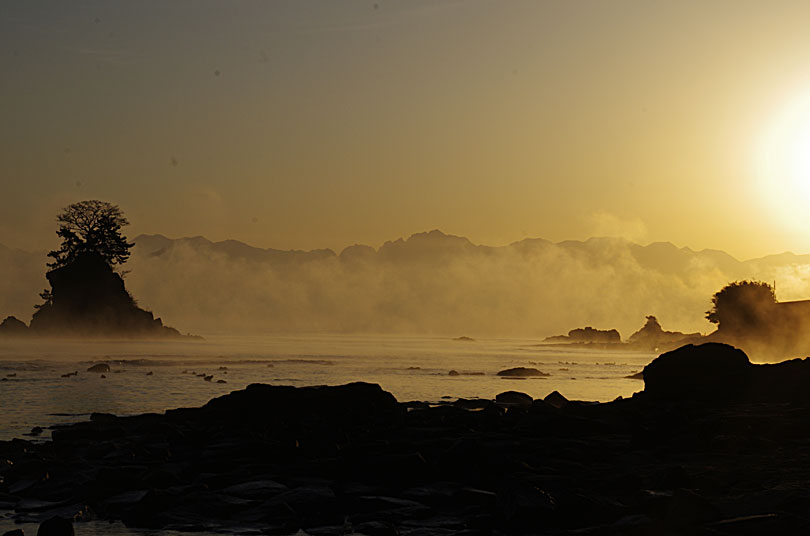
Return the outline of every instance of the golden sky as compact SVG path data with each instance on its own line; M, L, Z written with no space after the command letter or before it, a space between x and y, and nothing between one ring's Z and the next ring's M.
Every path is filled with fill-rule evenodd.
M55 215L63 205L95 197L120 204L132 223L127 234L203 235L215 241L233 237L260 247L341 249L356 242L379 246L383 241L434 228L496 246L532 236L558 240L614 235L645 243L662 240L696 248L721 248L743 259L781 251L810 252L810 3L780 1L392 1L147 1L129 2L0 1L0 243L26 249L55 247Z

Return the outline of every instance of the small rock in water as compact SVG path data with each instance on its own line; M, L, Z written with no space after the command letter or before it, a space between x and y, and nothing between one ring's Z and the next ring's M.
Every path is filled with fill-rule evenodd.
M227 383L226 380L220 379L215 382L219 384L223 384Z
M110 367L108 364L104 363L99 363L92 366L87 369L87 372L94 372L99 373L110 372Z
M503 377L540 377L549 376L549 374L542 372L537 369L528 367L516 367L497 372L497 375Z
M153 375L153 371L149 371L145 374L148 376L152 376Z
M459 376L459 372L455 370L450 370L448 373L449 376Z
M32 436L36 436L40 435L43 431L43 428L39 427L40 426L36 426L31 429L30 434Z
M37 532L37 536L74 536L74 530L71 521L57 516L55 516L41 523Z
M9 377L15 377L18 375L15 373L10 373L5 376Z
M213 375L208 375L203 377L204 380L209 382L213 379Z
M100 377L101 378L103 379L107 377L105 376L107 375L101 374Z

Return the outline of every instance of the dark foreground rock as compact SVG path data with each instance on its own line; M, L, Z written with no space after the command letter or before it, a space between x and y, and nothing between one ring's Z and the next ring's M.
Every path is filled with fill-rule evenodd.
M293 534L301 528L312 535L353 533L416 535L485 534L595 534L660 535L801 534L810 530L810 463L810 443L806 430L810 409L807 399L766 398L771 384L810 374L808 360L766 367L746 364L729 347L693 347L650 364L650 388L632 398L599 405L568 401L560 395L531 401L519 393L503 394L501 403L478 401L474 404L401 404L376 385L357 383L338 387L298 388L255 385L216 399L202 407L129 417L94 414L90 421L53 430L53 441L39 444L18 440L0 443L0 503L13 508L20 519L63 517L120 519L130 526L179 530L231 529L266 534ZM749 372L749 391L732 389L733 400L700 395L709 382L694 382L679 399L666 384L667 375L690 379L679 367L693 367L695 355L704 356L693 376L714 370L715 360Z

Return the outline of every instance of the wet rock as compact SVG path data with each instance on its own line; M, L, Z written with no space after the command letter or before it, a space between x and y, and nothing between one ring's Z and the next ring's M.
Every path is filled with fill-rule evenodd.
M87 369L87 372L99 373L103 373L110 372L110 368L109 364L105 363L100 363L93 365Z
M544 398L543 401L547 404L555 408L560 409L566 406L569 402L567 398L555 390Z
M353 525L353 532L358 535L375 536L399 536L400 533L392 523L383 521L366 521Z
M717 519L720 515L720 509L705 498L690 490L686 489L677 489L673 495L667 507L665 518L667 525L681 529L686 529L692 527L698 526Z
M53 517L48 519L40 524L37 532L37 536L74 536L74 531L72 522L66 519L59 517Z
M508 406L517 406L528 407L532 405L533 399L532 397L524 393L515 391L507 391L496 395L496 400L497 403Z
M287 486L272 480L256 480L226 487L221 490L224 493L238 497L250 499L269 498L283 492L288 490Z
M508 524L514 526L535 526L543 524L543 520L548 518L554 511L556 507L554 498L545 491L530 483L519 481L506 481L497 492L497 503L499 511Z
M24 531L21 529L15 529L10 531L4 532L2 536L24 536Z
M459 372L455 370L451 370L448 372L448 376L459 376Z
M503 377L518 377L522 378L531 377L544 377L550 375L535 368L525 367L516 367L514 368L506 369L498 372L497 375Z
M489 400L479 399L469 399L459 398L452 404L456 407L468 410L477 410L482 409L493 403Z

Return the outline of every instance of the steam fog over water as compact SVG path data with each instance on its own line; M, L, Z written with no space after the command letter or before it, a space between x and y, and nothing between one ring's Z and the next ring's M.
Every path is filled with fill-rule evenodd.
M597 352L589 350L537 346L537 339L496 339L465 341L423 337L339 336L318 336L236 337L217 337L200 342L47 342L3 343L0 350L0 407L5 408L0 440L18 437L35 427L86 420L93 411L124 415L201 405L210 399L256 382L296 386L336 384L358 381L378 383L401 401L419 400L437 402L443 398L492 398L501 391L518 390L540 399L556 389L570 399L608 401L643 389L642 381L624 378L642 368L655 356L642 352ZM537 368L551 376L519 380L497 377L499 370L520 366ZM86 371L93 363L108 363L112 369L105 377ZM213 376L208 382L198 373ZM460 373L456 376L447 375L451 369ZM62 378L77 370L78 374Z
M642 246L616 237L554 243L540 239L529 239L499 247L474 244L467 239L434 231L384 243L381 247L352 246L336 254L330 250L288 251L255 248L237 241L212 242L202 237L171 239L158 235L137 236L130 261L125 266L127 288L140 305L184 333L252 334L296 332L433 334L447 336L469 335L475 337L545 337L588 325L601 329L617 328L625 339L642 326L646 315L655 315L666 330L707 333L715 328L704 319L712 295L732 280L756 279L775 283L779 301L810 298L810 256L787 253L746 261L739 261L722 251L682 249L666 242ZM27 322L44 287L45 252L29 253L0 247L0 300L4 315L12 314Z

